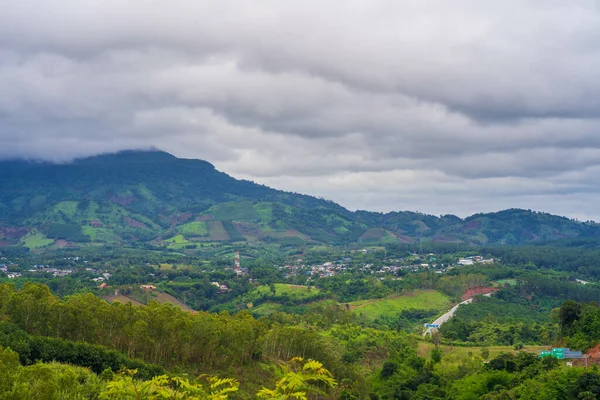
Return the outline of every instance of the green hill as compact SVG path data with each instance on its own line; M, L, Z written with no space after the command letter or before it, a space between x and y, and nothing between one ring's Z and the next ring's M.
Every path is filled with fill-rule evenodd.
M333 202L304 195L277 190L245 180L238 180L216 169L210 163L200 160L180 159L161 151L125 151L118 153L79 159L67 164L55 164L17 160L0 162L0 246L21 246L38 249L54 245L127 243L137 245L195 247L198 242L249 241L299 245L311 242L338 244L357 242L376 243L413 243L417 241L515 244L573 238L600 238L600 224L582 223L554 215L514 209L488 214L477 214L464 219L451 215L435 216L412 212L375 213L364 211L352 212Z

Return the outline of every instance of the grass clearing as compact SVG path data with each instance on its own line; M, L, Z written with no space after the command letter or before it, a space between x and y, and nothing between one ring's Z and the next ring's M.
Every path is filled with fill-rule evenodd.
M379 317L394 317L401 312L409 309L426 310L445 311L450 308L450 299L445 295L437 291L426 290L414 292L400 296L385 299L363 300L349 303L351 311L366 318L371 321Z
M72 217L77 213L78 209L77 209L79 202L77 201L61 201L54 206L54 210L55 212L64 214L69 217Z
M96 242L116 242L120 240L115 233L110 229L104 228L100 228L89 226L82 226L82 233L90 237L91 241Z
M253 207L259 218L261 222L268 225L272 220L273 219L272 204L273 203L264 202L260 202L256 204L255 203Z
M181 225L176 228L178 232L187 237L194 236L200 236L200 237L208 235L208 229L205 222L201 221L196 221Z
M185 239L186 238L182 235L180 234L164 241L166 242L176 244L181 244L188 243L189 241Z
M33 231L21 239L24 246L32 250L42 248L50 245L54 243L54 240L46 238L46 236L40 232Z
M485 348L489 349L490 354L489 359L493 358L502 353L512 353L516 354L521 351L537 354L542 350L548 350L549 346L525 346L519 350L515 350L513 346L491 346ZM440 345L443 357L449 355L455 355L459 357L466 357L469 353L480 354L482 347L471 346L467 347L447 345ZM429 358L431 351L435 348L434 344L429 342L419 341L417 349L417 354L422 357Z
M274 284L275 288L275 296L281 296L287 294L291 300L295 300L306 299L316 296L320 294L320 290L318 288L305 286L301 285L281 284L277 283L278 284ZM272 294L268 285L260 285L256 290L260 295L267 294L267 295Z

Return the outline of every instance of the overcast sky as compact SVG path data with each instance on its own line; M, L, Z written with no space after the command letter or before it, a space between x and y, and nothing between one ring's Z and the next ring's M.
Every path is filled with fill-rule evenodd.
M582 218L600 220L600 5L598 1L513 0L493 1L404 0L274 1L197 0L0 0L0 156L63 160L109 151L154 146L180 157L205 159L229 174L279 188L329 198L349 208L379 211L405 210L461 215L518 207Z

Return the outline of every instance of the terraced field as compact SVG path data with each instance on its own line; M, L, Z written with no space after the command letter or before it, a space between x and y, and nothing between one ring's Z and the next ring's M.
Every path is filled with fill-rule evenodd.
M217 241L225 241L230 239L230 238L221 220L216 221L207 221L206 223L208 230L210 240Z

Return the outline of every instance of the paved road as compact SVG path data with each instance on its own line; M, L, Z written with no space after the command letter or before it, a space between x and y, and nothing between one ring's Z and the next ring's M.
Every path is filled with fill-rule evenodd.
M474 298L470 298L458 304L451 309L446 313L439 317L439 318L432 322L432 324L436 324L440 326L454 316L455 313L459 306L464 304L468 304L472 302ZM431 333L433 329L437 329L435 328L427 328L427 329L423 335L424 336ZM492 293L487 293L483 296L490 297Z

